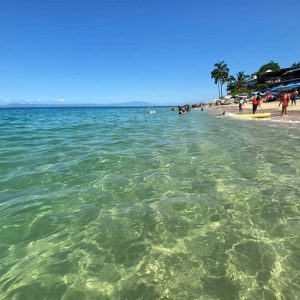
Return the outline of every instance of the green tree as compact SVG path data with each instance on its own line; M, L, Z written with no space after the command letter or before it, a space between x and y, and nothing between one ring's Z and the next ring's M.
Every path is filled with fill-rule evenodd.
M229 93L234 93L237 89L236 82L232 82L234 81L230 82L229 82L227 86L227 91L231 92Z
M268 70L275 71L280 69L280 65L277 63L273 61L270 61L269 63L262 65L256 74L257 76L261 76L262 75Z
M229 77L229 69L227 65L224 61L219 62L215 63L215 68L211 73L211 78L214 79L215 83L216 84L218 85L218 89L219 97L223 97L223 93L222 88L223 84L228 81Z
M297 62L293 64L292 65L291 67L300 67L300 62Z
M240 89L245 88L246 86L246 80L250 78L250 76L249 75L245 75L244 71L241 71L236 74L236 80L235 80L237 88Z
M228 82L229 80L228 89L232 92L236 92L247 88L246 84L246 80L250 78L250 76L249 75L245 75L245 72L243 71L241 71L236 74L236 77L230 76Z

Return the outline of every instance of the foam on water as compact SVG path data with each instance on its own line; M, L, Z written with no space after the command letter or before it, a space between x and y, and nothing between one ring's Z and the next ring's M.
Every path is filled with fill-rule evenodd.
M154 115L144 114L144 109L50 109L0 110L0 183L1 187L0 212L0 299L235 299L296 299L299 294L299 228L300 128L294 125L260 122L238 122L230 118L214 118L199 111L180 116L166 108L159 108Z

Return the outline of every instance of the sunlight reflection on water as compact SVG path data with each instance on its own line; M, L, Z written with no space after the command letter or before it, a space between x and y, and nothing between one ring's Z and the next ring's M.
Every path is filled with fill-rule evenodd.
M214 118L196 110L182 117L166 108L158 108L154 115L145 115L142 109L50 109L0 110L0 183L1 187L0 214L0 294L3 299L50 299L270 299L276 298L295 299L299 293L297 274L299 267L299 214L300 140L300 128L286 124L240 121L223 118Z

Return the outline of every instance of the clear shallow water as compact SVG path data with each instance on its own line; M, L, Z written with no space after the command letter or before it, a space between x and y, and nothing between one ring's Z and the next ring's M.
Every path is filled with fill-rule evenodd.
M155 115L145 115L142 109L28 109L0 110L0 299L237 299L295 299L299 296L300 238L300 185L300 129L298 125L214 118L196 110L182 117L166 108L160 108Z

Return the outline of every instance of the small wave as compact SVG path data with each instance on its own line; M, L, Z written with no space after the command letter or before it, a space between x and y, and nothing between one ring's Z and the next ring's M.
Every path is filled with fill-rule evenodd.
M289 120L281 119L272 119L269 121L280 123L289 123L296 124L300 124L300 120L293 120L287 119Z

